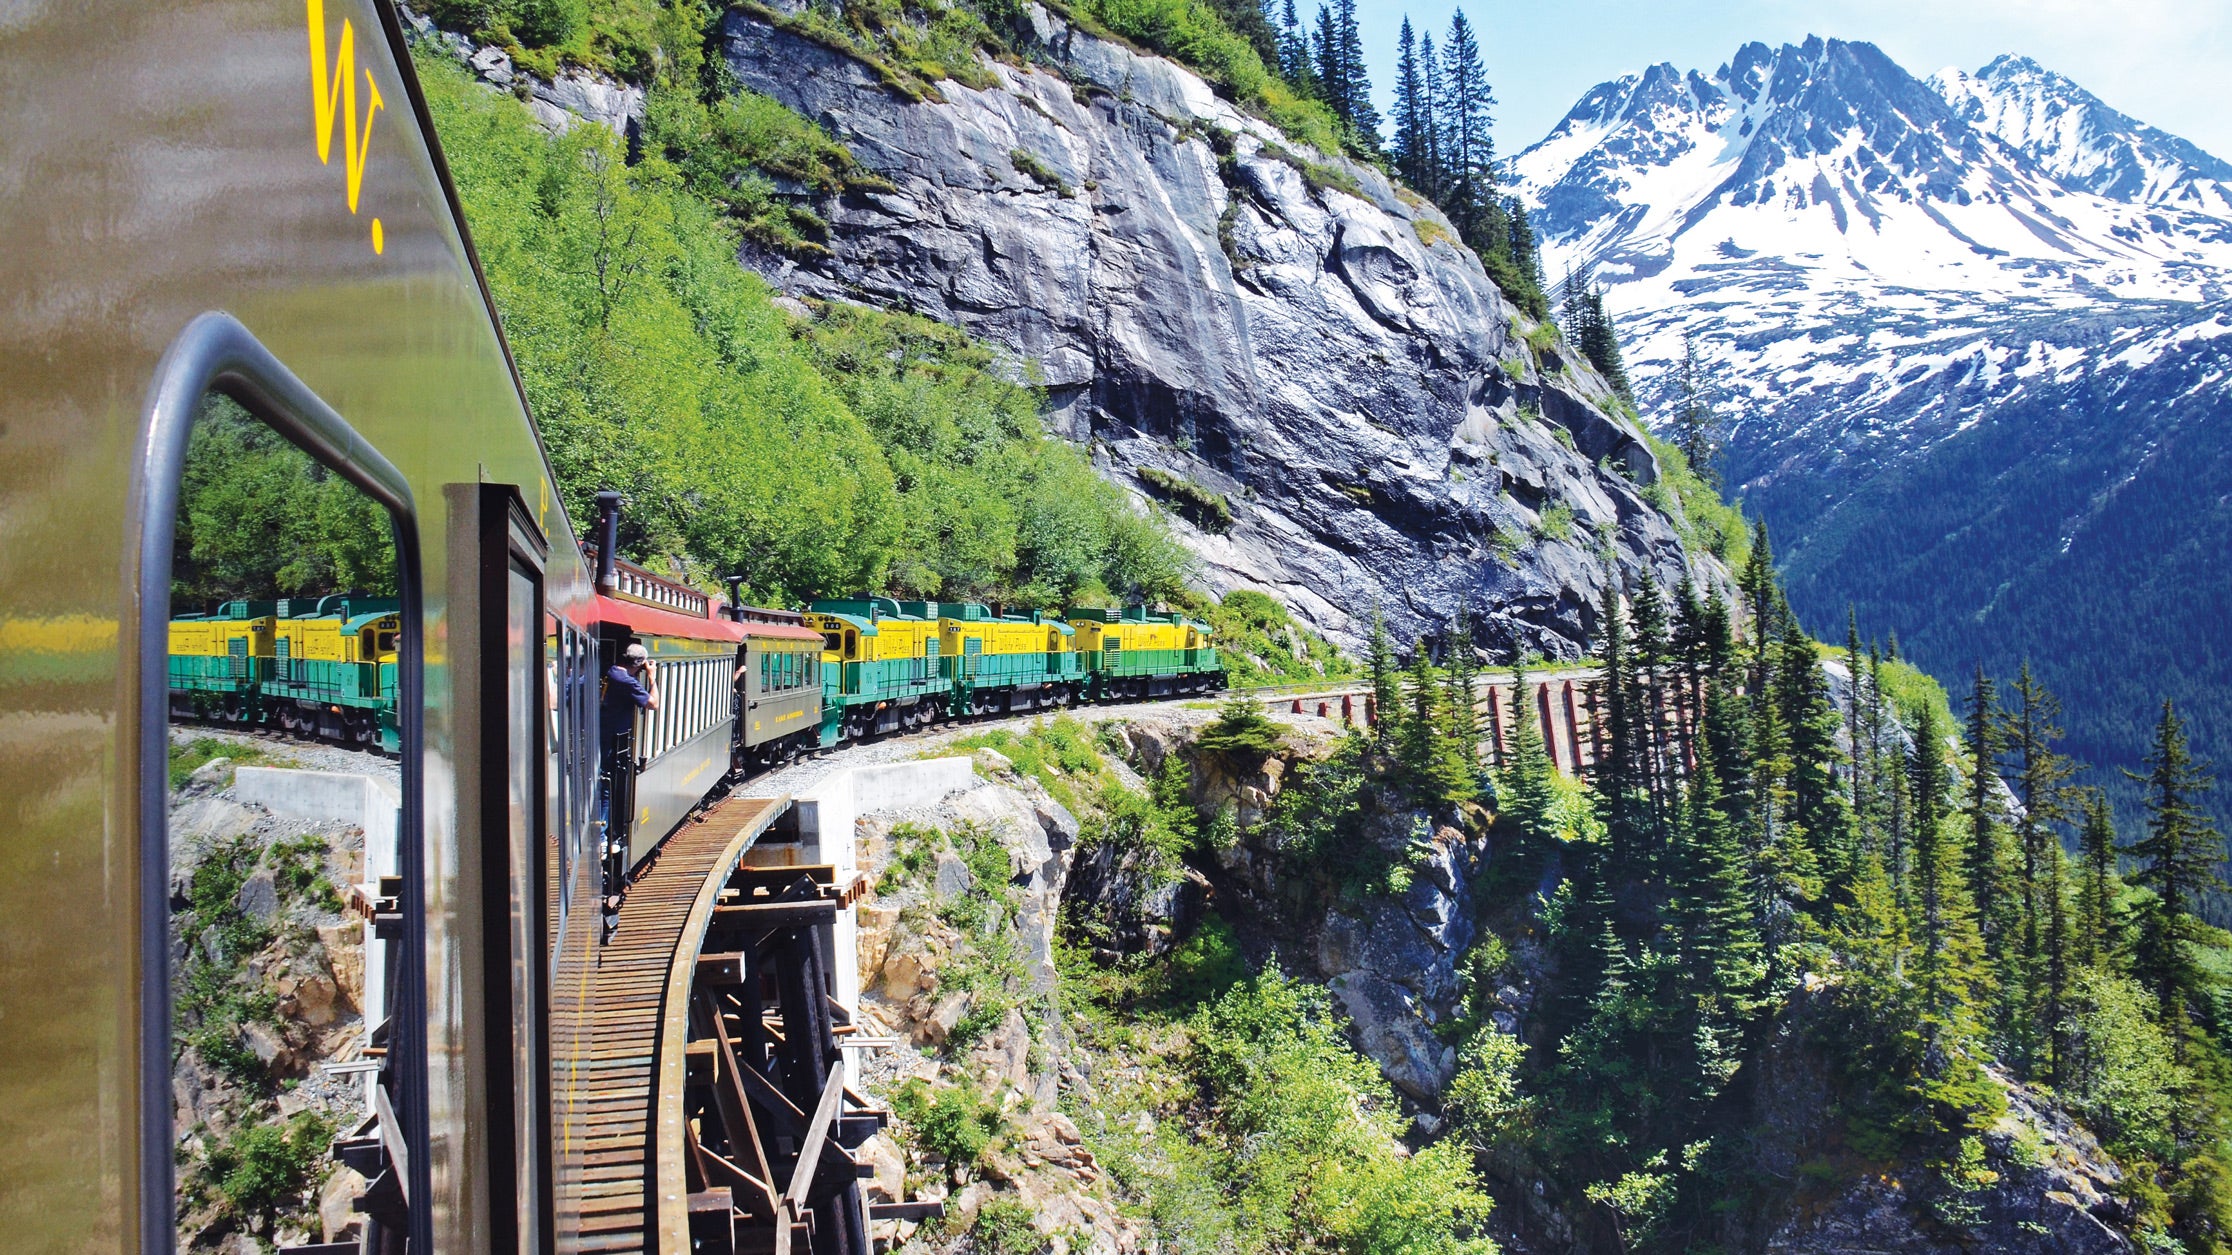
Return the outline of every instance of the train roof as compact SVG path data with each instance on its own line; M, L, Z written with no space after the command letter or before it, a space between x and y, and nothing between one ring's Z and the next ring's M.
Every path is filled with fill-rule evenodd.
M594 615L597 622L623 626L640 635L733 643L745 640L747 625L724 618L704 618L633 601L626 601L600 593L594 600ZM755 625L770 634L777 630L776 625Z
M1122 624L1126 623L1189 626L1205 634L1213 634L1214 629L1206 623L1181 614L1157 614L1142 605L1118 608L1090 607L1070 607L1064 613L1065 617L1074 622L1097 622L1107 624Z

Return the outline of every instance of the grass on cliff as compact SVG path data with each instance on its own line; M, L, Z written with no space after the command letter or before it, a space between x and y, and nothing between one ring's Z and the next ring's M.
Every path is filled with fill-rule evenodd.
M478 85L449 57L421 46L417 69L567 508L586 519L596 490L619 489L628 500L621 539L624 552L709 589L720 572L749 572L748 594L776 605L873 589L917 596L1051 606L1078 596L1166 598L1179 594L1194 565L1163 519L1098 477L1081 451L1047 434L1021 368L958 332L920 317L829 305L802 319L777 308L767 284L735 263L740 227L731 204L706 194L699 176L653 149L629 166L622 143L599 126L548 136L516 100ZM832 150L745 101L709 122L732 148L819 178L847 177Z
M1361 669L1327 640L1299 624L1281 603L1264 594L1244 589L1228 592L1218 603L1199 596L1183 600L1185 608L1208 623L1231 686L1244 687L1353 678Z
M1740 507L1728 502L1692 468L1681 449L1645 431L1645 439L1658 461L1659 480L1641 490L1644 499L1669 517L1687 547L1713 552L1731 571L1740 569L1750 556L1750 532Z

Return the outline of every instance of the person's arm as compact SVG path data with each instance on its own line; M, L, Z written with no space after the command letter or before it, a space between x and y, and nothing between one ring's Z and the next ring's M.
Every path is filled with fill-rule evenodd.
M656 678L655 663L645 660L642 682L648 696L643 708L654 711L659 708L659 693Z

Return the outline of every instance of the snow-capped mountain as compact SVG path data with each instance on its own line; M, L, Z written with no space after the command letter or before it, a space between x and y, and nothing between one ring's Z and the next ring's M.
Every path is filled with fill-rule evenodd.
M2232 213L2232 166L2180 138L2139 122L2115 110L2066 77L2042 67L2028 57L2001 56L1973 75L1950 67L1933 76L1930 83L1964 121L2015 148L2065 184L2121 201L2194 209L2215 214Z
M2004 615L2072 574L2071 562L2131 537L2129 485L2175 479L2208 543L2232 549L2232 464L2217 456L2160 463L2173 434L2182 448L2232 447L2232 168L2191 144L2119 114L2070 81L2017 57L1921 81L1868 43L1810 39L1801 45L1748 44L1711 74L1662 64L1591 89L1547 137L1507 162L1506 180L1529 204L1553 282L1569 271L1603 283L1648 417L1689 337L1718 376L1728 431L1728 480L1771 525L1800 610L1819 630L1839 629L1848 601L1948 675L1977 659L2011 672L1998 644L2041 636L2008 630ZM2137 591L2164 573L2155 552L2085 566L2085 597L2119 596L2129 610L2090 623L2085 641L2060 640L2043 668L2080 687L2143 652L2139 644L2183 633ZM2072 703L2073 744L2099 761L2126 761L2135 748ZM2182 577L2178 596L2232 607L2232 565L2215 560ZM1889 583L1861 574L1895 536L1934 555ZM2232 656L2180 673L2232 712ZM2232 713L2206 735L2232 762ZM2000 519L1987 536L1963 520Z

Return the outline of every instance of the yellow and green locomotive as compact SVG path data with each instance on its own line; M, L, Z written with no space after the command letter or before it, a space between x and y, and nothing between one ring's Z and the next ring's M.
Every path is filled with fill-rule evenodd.
M1071 608L1067 616L1076 631L1076 646L1091 681L1091 698L1096 701L1124 700L1213 691L1225 687L1224 673L1207 624L1178 615L1157 615L1141 605L1119 609Z
M398 599L333 594L321 598L226 602L211 614L175 617L169 629L169 685L174 715L272 727L398 753L401 743L395 715L401 617Z

